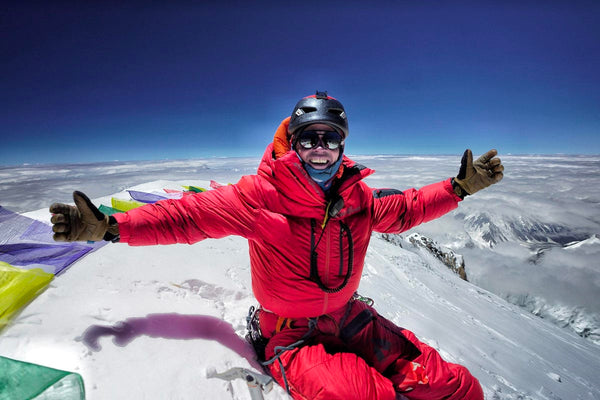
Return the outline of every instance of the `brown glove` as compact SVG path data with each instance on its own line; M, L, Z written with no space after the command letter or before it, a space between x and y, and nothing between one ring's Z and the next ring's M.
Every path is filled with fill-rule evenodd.
M462 197L467 194L471 195L482 189L500 181L503 177L504 168L499 157L495 157L498 152L494 149L490 150L473 162L473 156L471 150L467 149L463 155L459 173L454 180L458 187L455 186L455 192ZM462 190L465 193L458 193Z
M109 219L109 216L102 213L90 200L86 195L76 190L73 194L75 206L59 203L55 203L50 206L49 210L52 214L51 221L53 224L54 240L62 242L81 241L90 241L113 240L119 236L118 225L114 219Z

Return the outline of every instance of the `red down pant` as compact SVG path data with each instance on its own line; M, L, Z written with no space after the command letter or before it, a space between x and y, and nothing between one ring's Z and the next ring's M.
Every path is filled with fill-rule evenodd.
M353 399L394 400L403 397L412 400L422 399L433 400L483 400L483 391L477 379L463 366L446 362L440 356L436 350L418 340L413 333L396 325L376 313L375 309L360 301L351 301L343 308L333 313L321 316L316 319L286 319L264 310L260 311L259 318L262 334L268 341L265 354L267 360L274 360L269 366L271 373L281 386L286 387L294 399ZM292 346L299 341L303 341L298 346Z

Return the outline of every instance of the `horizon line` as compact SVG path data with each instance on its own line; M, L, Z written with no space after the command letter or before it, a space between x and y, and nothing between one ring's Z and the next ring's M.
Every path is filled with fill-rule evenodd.
M121 159L97 161L52 162L25 162L17 164L4 164L0 163L0 168L33 167L60 165L80 165L103 164L125 163L144 162L144 163L151 162L184 161L228 159L260 159L263 155L252 156L244 155L238 156L212 156L208 157L180 158L134 159ZM453 153L366 153L364 154L347 154L349 158L356 157L445 157L454 156L459 157L463 154ZM600 153L503 153L500 157L562 157L600 157Z

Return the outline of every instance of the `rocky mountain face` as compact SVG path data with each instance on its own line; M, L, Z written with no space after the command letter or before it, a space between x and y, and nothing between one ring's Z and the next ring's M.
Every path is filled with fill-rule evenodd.
M431 239L418 233L413 233L405 238L401 235L397 234L382 234L381 236L384 240L404 248L410 249L410 245L415 247L424 249L439 260L451 270L462 278L463 280L468 281L466 272L464 259L461 255L456 253L452 250L437 243Z

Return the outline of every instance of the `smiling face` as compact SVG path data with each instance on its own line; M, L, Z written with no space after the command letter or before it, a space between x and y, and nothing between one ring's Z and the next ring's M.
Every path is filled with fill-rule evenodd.
M340 146L333 150L323 146L323 142L322 138L316 147L307 149L300 144L300 141L296 141L295 149L302 160L313 168L319 170L325 169L335 163L339 158L342 147ZM337 132L333 128L325 124L313 124L306 127L303 131L316 131L321 137L329 132Z

